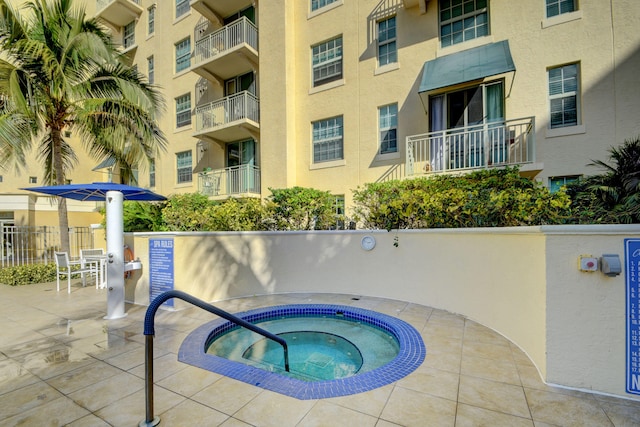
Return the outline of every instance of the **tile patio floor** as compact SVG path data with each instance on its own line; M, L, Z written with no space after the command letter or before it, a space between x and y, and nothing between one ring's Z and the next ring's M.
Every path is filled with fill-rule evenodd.
M287 294L237 299L215 303L219 307L232 313L270 305L304 303L324 303L353 305L400 317L421 332L427 348L426 361L415 372L391 385L357 395L318 400L302 401L271 392L178 362L178 348L187 334L200 325L214 319L212 314L196 308L176 312L160 311L156 317L155 358L155 414L161 417L161 426L347 426L352 427L375 426L640 426L640 402L594 395L550 387L542 383L534 366L518 348L494 332L461 316L417 304L361 296L326 294ZM109 321L102 319L106 312L106 291L74 284L71 295L55 292L55 283L18 287L0 286L0 426L135 426L145 418L143 320L146 307L126 305L128 317Z

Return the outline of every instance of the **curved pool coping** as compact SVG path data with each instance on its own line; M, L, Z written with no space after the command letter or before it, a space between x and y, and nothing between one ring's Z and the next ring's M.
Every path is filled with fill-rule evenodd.
M346 378L313 382L307 382L206 353L205 350L212 336L231 329L237 325L223 319L218 319L200 326L187 336L179 349L178 360L185 363L198 367L259 387L303 400L335 397L361 393L392 383L408 375L421 365L426 355L426 347L418 331L407 323L397 318L373 311L355 307L325 304L295 304L289 305L265 307L244 312L235 315L249 322L254 322L276 317L292 315L328 315L335 316L337 311L341 313L342 318L369 323L385 330L397 338L399 345L399 353L391 362L370 371Z

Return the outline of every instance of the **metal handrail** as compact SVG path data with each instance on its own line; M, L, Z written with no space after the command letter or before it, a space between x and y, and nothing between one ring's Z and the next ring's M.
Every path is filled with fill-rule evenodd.
M160 422L160 418L153 415L153 339L155 334L154 323L155 314L161 305L168 300L174 298L179 298L196 306L219 316L233 323L257 333L282 345L284 352L284 358L285 370L289 373L289 366L288 347L285 340L257 326L190 295L181 291L174 290L164 292L154 299L147 309L144 322L145 348L145 387L146 409L146 419L138 424L140 427L149 426L157 426Z

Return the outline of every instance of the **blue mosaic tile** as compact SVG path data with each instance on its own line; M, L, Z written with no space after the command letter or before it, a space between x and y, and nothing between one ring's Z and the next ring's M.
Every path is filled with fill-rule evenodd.
M371 390L395 382L411 373L421 365L426 355L426 347L419 333L409 324L401 320L381 313L359 308L337 305L301 304L284 306L266 307L237 314L235 315L249 322L255 322L295 315L313 317L323 316L347 319L372 325L386 331L396 339L399 345L399 353L392 361L385 365L364 373L341 379L311 382L304 381L254 367L206 353L206 348L215 337L238 327L225 319L218 319L201 326L188 335L180 347L178 360L249 384L303 400L335 397L354 394Z

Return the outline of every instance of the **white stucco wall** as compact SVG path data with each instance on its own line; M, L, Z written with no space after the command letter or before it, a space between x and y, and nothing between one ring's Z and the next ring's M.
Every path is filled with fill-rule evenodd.
M495 229L439 230L298 232L256 233L147 233L128 236L127 242L143 262L143 269L126 282L126 295L128 300L141 304L149 303L149 238L170 238L174 240L174 261L175 289L184 291L209 302L242 296L294 292L318 292L359 294L414 302L464 315L499 332L522 348L537 366L544 380L553 384L640 400L625 392L625 276L608 277L599 272L579 272L578 259L581 254L599 257L606 253L618 254L624 263L624 238L640 238L640 226L545 226ZM359 244L364 235L375 236L377 246L367 253ZM176 300L176 308L186 307L184 303Z

